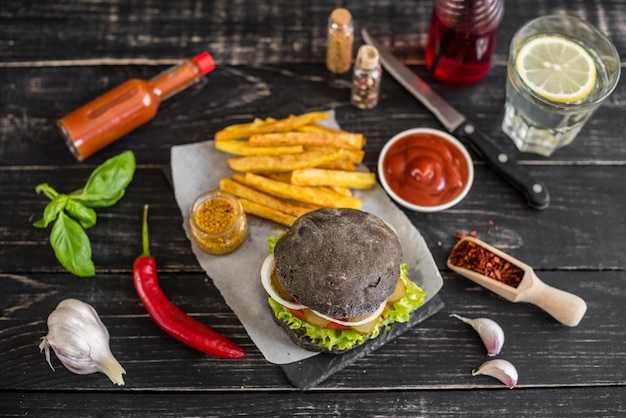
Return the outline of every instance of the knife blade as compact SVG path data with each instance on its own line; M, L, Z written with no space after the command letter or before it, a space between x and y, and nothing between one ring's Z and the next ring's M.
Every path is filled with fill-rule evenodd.
M390 74L408 91L433 113L445 128L453 135L469 142L490 168L525 196L528 206L537 209L544 209L549 206L550 198L547 188L540 182L535 179L509 155L498 147L490 138L477 129L475 125L434 91L427 83L401 62L382 45L371 36L366 29L361 29L361 35L365 42L373 46L378 50L383 67Z

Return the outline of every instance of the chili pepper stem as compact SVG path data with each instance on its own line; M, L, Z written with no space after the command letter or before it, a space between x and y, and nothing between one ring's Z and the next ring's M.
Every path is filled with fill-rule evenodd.
M142 231L143 251L142 256L150 257L149 246L149 242L148 225L147 218L149 205L145 203L144 207L143 216Z

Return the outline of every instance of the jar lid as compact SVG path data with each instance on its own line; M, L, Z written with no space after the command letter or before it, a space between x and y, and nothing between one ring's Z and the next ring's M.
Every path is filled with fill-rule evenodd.
M378 68L380 59L378 50L374 47L370 45L364 45L359 48L357 59L357 63L360 67L364 69L371 70Z
M193 59L196 63L202 74L205 75L210 72L214 70L216 65L212 57L209 53L205 51L195 56Z
M343 8L338 8L332 11L330 16L330 20L334 23L341 26L345 26L349 24L352 18L351 13L347 9Z

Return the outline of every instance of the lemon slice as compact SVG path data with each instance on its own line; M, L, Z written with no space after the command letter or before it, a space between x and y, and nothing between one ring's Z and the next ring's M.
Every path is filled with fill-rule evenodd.
M516 58L515 67L523 81L535 92L546 99L562 103L576 102L587 96L594 87L596 78L596 66L590 54L581 46L575 42L559 36L542 36L533 39L523 45Z

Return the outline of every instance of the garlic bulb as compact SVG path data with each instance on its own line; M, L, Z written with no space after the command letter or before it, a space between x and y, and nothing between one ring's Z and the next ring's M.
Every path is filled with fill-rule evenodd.
M500 351L504 343L504 333L501 327L494 321L488 318L482 318L470 319L454 314L449 315L454 317L473 327L480 337L487 350L489 356L494 356L500 353Z
M49 316L47 321L48 327L48 335L42 337L42 341L39 346L41 352L45 350L45 355L49 365L54 370L50 360L49 347L53 349L56 355L66 368L77 374L88 374L99 372L106 374L116 385L125 385L122 375L126 372L112 354L109 345L109 332L92 306L76 299L65 299L59 303L57 307Z
M518 374L516 369L511 363L506 360L500 359L496 359L494 360L489 360L481 365L478 370L471 371L473 376L480 375L487 375L495 378L499 380L511 389L518 383Z

